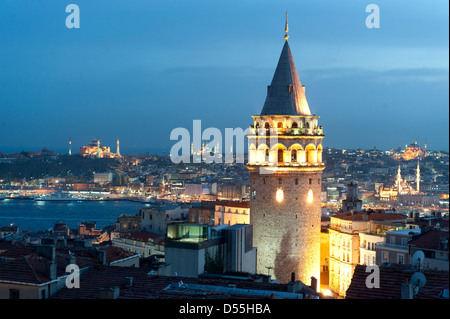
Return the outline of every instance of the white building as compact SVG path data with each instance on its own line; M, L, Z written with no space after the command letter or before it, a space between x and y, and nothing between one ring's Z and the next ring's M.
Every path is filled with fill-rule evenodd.
M94 183L101 184L106 184L111 182L113 178L113 174L110 172L106 173L94 173Z
M148 208L143 208L140 210L141 224L142 229L148 232L159 234L165 234L166 232L167 225L172 222L178 221L182 221L186 219L188 215L189 207L180 205L172 204L173 205L156 206Z

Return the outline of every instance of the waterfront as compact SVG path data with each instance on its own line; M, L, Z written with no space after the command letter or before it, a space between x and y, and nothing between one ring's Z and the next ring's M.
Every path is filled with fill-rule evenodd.
M84 201L80 202L76 201L66 202L39 201L14 199L5 199L0 201L0 226L7 226L11 224L18 226L20 231L28 230L33 231L47 230L53 227L55 223L61 221L66 223L69 228L75 228L84 220L92 221L96 222L99 229L115 223L118 217L122 215L135 215L139 213L140 208L147 206L142 202L122 201Z

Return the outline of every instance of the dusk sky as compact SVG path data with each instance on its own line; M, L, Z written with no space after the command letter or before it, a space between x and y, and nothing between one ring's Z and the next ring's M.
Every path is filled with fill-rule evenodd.
M285 11L289 12L289 43L302 84L306 85L306 95L312 113L320 116L319 122L324 128L324 147L376 149L388 150L414 143L415 137L422 148L426 137L429 150L449 150L449 0L418 1L368 0L325 1L309 0L282 1L248 0L235 1L159 0L0 0L0 152L38 150L45 147L66 153L69 137L75 151L95 138L115 152L115 141L120 137L121 153L169 149L175 142L170 140L170 132L179 126L192 130L192 120L202 119L202 128L246 128L253 123L251 116L261 112L269 85L284 43ZM66 5L76 3L80 10L80 29L66 28ZM366 5L377 4L380 10L380 28L366 28Z

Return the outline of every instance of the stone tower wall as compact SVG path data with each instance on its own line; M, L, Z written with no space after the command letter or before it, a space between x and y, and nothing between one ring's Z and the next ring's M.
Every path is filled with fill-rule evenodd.
M289 282L291 278L291 273L295 273L297 278L309 286L312 275L320 281L320 240L321 218L321 180L323 167L319 168L307 167L309 168L298 168L272 174L260 174L258 168L250 171L250 184L251 204L250 220L254 228L254 245L258 248L257 259L257 273L269 274L284 283ZM280 203L276 201L276 192L279 187L284 191L284 200ZM306 202L309 190L313 192L313 203Z

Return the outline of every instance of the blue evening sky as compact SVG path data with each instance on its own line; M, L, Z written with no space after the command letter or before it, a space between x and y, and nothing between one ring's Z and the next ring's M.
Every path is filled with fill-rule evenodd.
M252 122L251 116L260 114L283 44L285 11L289 12L289 42L302 83L306 85L306 94L312 112L319 116L325 133L324 147L378 149L403 147L417 139L421 147L427 138L428 149L449 149L449 5L447 0L420 1L386 0L271 0L232 0L226 1L203 0L0 0L0 151L40 150L43 146L66 153L69 136L74 150L96 138L115 151L115 139L120 138L122 153L168 149L176 142L169 140L171 130L179 126L192 130L193 119L202 119L202 128L247 128ZM380 29L368 29L365 24L366 6L372 3L380 7ZM73 3L80 7L80 29L66 28L66 6Z

